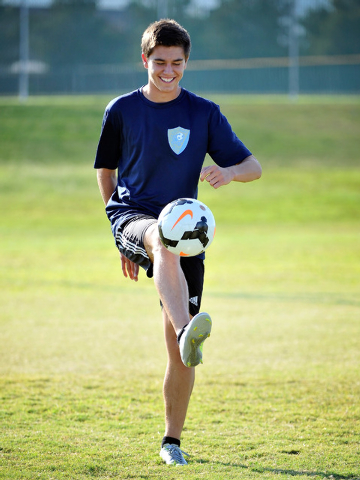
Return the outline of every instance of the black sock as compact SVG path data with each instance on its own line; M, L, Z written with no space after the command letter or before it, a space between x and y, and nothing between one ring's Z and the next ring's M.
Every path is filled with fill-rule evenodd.
M181 330L177 337L177 341L178 345L180 343L180 339L186 328L188 324L184 326Z
M175 438L171 437L164 436L162 441L161 446L162 447L166 444L174 444L180 447L180 440Z

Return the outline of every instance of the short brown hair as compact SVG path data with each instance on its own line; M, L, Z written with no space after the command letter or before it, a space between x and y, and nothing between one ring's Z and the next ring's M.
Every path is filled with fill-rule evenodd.
M179 24L175 20L169 19L163 19L150 24L143 34L141 44L142 53L148 58L156 47L160 45L165 46L179 46L183 48L186 61L190 54L191 42L189 33Z

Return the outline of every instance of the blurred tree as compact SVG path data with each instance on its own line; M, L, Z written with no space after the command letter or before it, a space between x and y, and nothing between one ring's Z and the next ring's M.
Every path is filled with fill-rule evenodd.
M158 17L157 0L133 0L122 10L104 10L98 8L97 0L54 0L49 7L30 7L30 59L43 61L53 67L62 66L132 63L140 61L140 43L143 30ZM192 0L169 0L167 5L169 17L175 18L189 30L193 41L192 59L233 58L287 56L287 43L288 25L285 20L289 15L291 0L222 0L218 6L206 15L190 15ZM311 8L301 20L305 31L302 52L308 54L343 54L360 52L360 0L331 0L330 7ZM19 59L19 8L5 4L0 0L0 45L0 65L9 65Z
M126 44L129 50L132 59L139 59L141 39L143 33L149 24L159 19L158 16L158 2L155 0L132 0L124 10L127 14L128 20L126 34ZM168 18L173 18L175 19L186 28L186 24L189 20L187 14L187 9L192 0L169 0L167 3Z
M327 8L322 7L309 10L302 23L305 28L305 41L302 46L303 53L316 55L325 54L351 54L360 53L360 4L359 0L332 0L330 6Z
M194 53L197 58L234 58L278 56L287 55L287 46L279 40L287 36L286 25L280 20L289 14L289 0L246 0L242 1L234 0L223 0L217 9L212 10L208 18L199 23L197 30L193 33L196 49Z
M41 59L52 66L71 66L81 64L117 63L125 56L123 47L124 35L116 23L108 21L97 8L96 0L57 0L47 9L43 9L36 14L31 15L30 27L31 49L32 55Z
M134 0L124 9L124 13L126 13L127 21L124 33L124 47L126 51L126 58L128 63L131 63L141 61L140 54L141 56L141 40L142 34L149 24L156 20L156 2L153 2L148 5L139 0Z
M1 44L0 53L0 65L9 65L19 60L19 8L14 6L6 5L0 0L0 46Z
M175 18L180 24L184 24L184 23L188 17L188 10L191 4L191 0L171 0L168 5L169 15L170 18Z

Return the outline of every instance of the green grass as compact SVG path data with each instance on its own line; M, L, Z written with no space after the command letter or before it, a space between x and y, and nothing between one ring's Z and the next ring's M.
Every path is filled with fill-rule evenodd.
M358 165L358 128L360 120L360 97L301 97L297 103L292 103L284 96L267 96L263 97L231 96L212 96L215 102L219 103L239 136L263 162L264 166L308 166L321 165L325 168L329 167L344 168ZM103 110L112 97L33 97L26 103L21 103L15 98L0 98L0 158L1 162L14 163L32 161L44 163L65 162L88 162L92 160L99 136Z
M7 479L174 479L360 479L360 461L360 288L360 189L359 148L360 106L358 98L300 98L296 105L281 97L215 97L236 130L263 164L263 179L250 184L233 184L216 192L201 184L199 197L212 208L217 221L217 234L207 256L203 307L214 316L214 331L204 350L205 362L197 371L197 380L183 436L183 449L192 455L187 469L171 469L162 464L158 452L163 430L162 378L166 361L159 307L152 281L142 275L137 285L124 280L92 168L104 105L111 98L31 98L27 104L18 104L16 99L0 99L0 339L0 478Z

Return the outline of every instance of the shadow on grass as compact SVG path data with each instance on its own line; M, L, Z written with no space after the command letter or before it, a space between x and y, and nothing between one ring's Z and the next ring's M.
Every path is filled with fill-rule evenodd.
M339 305L360 306L360 300L351 297L345 298L344 296L334 293L328 294L319 292L290 295L292 294L286 295L273 293L265 294L257 294L237 292L212 291L210 292L212 297L239 299L261 301L276 301L287 302L314 303Z
M277 474L282 474L294 476L302 476L317 477L317 476L328 479L343 480L358 480L360 477L356 477L352 475L347 475L339 474L332 472L327 473L320 471L315 471L315 472L300 470L301 471L283 469L279 468L253 468L245 466L241 467L246 468L253 470L252 471L260 473L269 472Z
M274 301L279 302L294 302L316 304L354 306L360 306L360 301L351 295L348 297L334 293L325 293L319 292L288 295L272 293L267 294L249 293L240 292L208 290L208 296L226 299L237 299L269 302ZM92 290L108 292L114 292L118 293L119 289L118 285L102 284L93 282L66 280L51 280L47 279L46 281L42 280L32 280L32 287L60 287L69 289ZM153 294L153 291L149 285L145 287L137 287L136 292L140 294L148 293ZM132 286L122 286L122 289L132 294L133 292Z
M300 471L289 469L273 468L263 467L265 468L257 467L253 467L241 464L220 462L212 462L205 460L199 459L195 463L204 464L214 463L219 465L247 470L258 473L273 473L279 475L283 474L293 476L303 476L316 477L318 476L324 479L343 480L360 480L360 476L355 476L351 474L347 475L330 472L314 471L298 470Z

